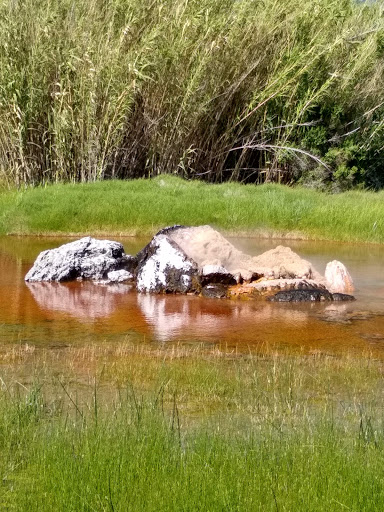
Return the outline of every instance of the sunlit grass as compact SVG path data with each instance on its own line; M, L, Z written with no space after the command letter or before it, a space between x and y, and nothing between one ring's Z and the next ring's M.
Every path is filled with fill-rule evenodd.
M280 185L242 185L234 183L211 185L195 181L190 182L164 175L153 180L109 181L89 184L57 185L0 194L0 231L4 233L25 234L106 234L151 235L162 227L175 224L194 225L209 224L231 234L272 235L346 241L384 242L384 193L352 192L335 195L330 195L303 188L290 188Z
M6 510L31 511L141 510L145 511L246 510L265 510L334 511L347 507L352 510L380 510L384 502L384 490L381 479L384 448L382 397L384 390L383 363L367 355L355 358L351 355L334 357L324 354L296 356L266 350L264 354L241 354L205 345L183 345L133 344L128 341L117 345L111 343L69 347L56 351L20 346L1 351L1 366L12 364L15 374L17 365L32 368L39 379L8 381L4 370L0 395L0 470L2 481L1 504Z

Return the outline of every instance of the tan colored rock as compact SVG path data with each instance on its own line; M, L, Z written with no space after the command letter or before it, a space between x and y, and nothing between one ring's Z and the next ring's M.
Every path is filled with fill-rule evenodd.
M309 262L301 258L288 247L280 246L255 257L245 254L237 249L218 232L209 226L200 226L196 227L178 228L166 234L187 254L187 256L197 263L200 268L211 265L224 267L228 272L234 275L240 275L244 281L249 281L264 277L272 279L289 279L296 278L322 281L322 277Z
M229 273L236 274L240 268L246 274L251 274L252 261L252 257L243 253L237 249L217 231L207 225L205 226L179 228L167 234L187 255L197 263L200 268L210 265L224 267Z
M270 274L275 279L309 279L321 281L322 277L313 267L310 262L303 259L288 247L282 246L277 246L276 248L268 251L256 257L252 258L253 268L258 269L260 273L266 275Z
M327 264L325 272L325 279L327 288L333 293L352 293L354 290L354 286L352 278L350 274L344 264L337 260L333 260Z

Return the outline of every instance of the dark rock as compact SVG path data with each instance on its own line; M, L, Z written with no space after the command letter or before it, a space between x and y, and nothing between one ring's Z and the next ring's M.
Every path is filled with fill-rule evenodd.
M267 300L274 302L303 302L308 301L308 302L331 301L352 301L356 300L354 296L339 293L331 294L328 290L324 289L314 288L310 289L306 288L301 289L281 291L270 297Z
M136 282L138 291L143 292L166 293L186 293L199 291L201 286L198 271L198 266L195 261L187 257L177 244L164 234L160 234L155 236L152 240L137 256Z
M99 280L106 278L108 273L112 271L124 269L128 271L132 266L136 265L136 260L124 254L124 249L122 244L113 241L101 240L97 240L90 237L84 237L84 238L61 246L55 249L44 251L40 253L32 267L25 277L25 281L55 281L60 282L72 280L79 278Z
M333 293L332 296L333 301L354 301L357 299L353 296L348 294L340 293Z
M203 297L210 298L224 298L228 297L228 288L227 286L223 284L218 283L216 284L209 284L203 287L201 293Z
M268 301L275 302L313 302L328 301L332 301L332 295L327 290L317 289L297 289L295 290L281 291L272 296L267 298Z
M210 284L220 283L224 285L234 285L238 282L235 276L229 272L223 267L218 265L206 265L201 268L200 277L202 285L203 286Z

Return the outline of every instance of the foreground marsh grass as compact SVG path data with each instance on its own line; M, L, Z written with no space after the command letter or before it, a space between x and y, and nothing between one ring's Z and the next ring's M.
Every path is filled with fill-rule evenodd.
M2 492L1 503L5 510L47 511L136 510L150 511L209 510L293 511L382 510L384 502L383 468L384 462L384 429L382 403L384 389L383 362L368 357L294 356L266 352L260 355L221 351L211 346L197 345L136 345L128 342L119 345L103 344L86 347L69 347L56 351L39 350L25 345L2 351L3 387L0 396L0 427ZM39 382L6 383L6 365L34 370Z
M171 176L163 176L152 180L108 181L85 184L54 185L41 188L31 188L21 191L4 192L0 194L0 232L26 235L73 234L100 234L153 235L159 228L177 223L188 225L210 224L230 234L266 235L380 243L384 242L384 193L362 192L346 192L335 196L298 187L292 188L280 185L242 185L235 183L212 185L197 181L187 181Z

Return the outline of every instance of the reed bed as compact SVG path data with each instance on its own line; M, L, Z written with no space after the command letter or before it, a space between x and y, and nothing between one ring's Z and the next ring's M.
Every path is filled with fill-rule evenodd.
M135 178L171 173L184 177L198 177L212 181L304 180L313 185L327 183L334 191L360 184L376 188L383 185L383 84L384 22L382 2L357 2L350 0L192 0L74 0L26 1L2 0L0 8L0 169L2 181L7 187L56 182L93 181L106 178Z

